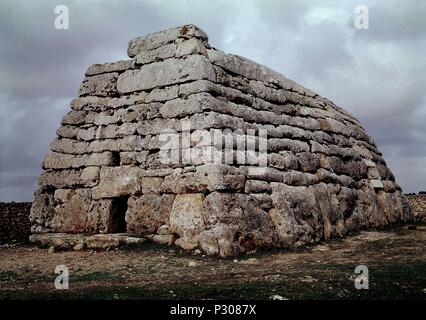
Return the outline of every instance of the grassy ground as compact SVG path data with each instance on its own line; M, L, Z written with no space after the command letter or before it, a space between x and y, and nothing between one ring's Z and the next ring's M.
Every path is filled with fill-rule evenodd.
M47 249L39 248L25 244L10 244L0 246L0 299L221 299L267 299L273 295L279 295L288 299L426 299L426 223L413 227L402 226L366 231L296 251L277 250L238 257L238 261L205 257L188 254L175 247L167 247L148 244L138 248L124 248L108 252L96 252L92 251L48 253ZM369 290L357 290L354 285L354 268L361 263L369 268ZM55 267L61 264L69 267L70 281L68 290L54 289ZM188 266L192 260L197 266Z

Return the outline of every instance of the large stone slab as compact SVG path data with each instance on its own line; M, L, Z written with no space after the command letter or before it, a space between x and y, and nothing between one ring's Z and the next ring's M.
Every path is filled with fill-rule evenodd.
M145 51L152 50L164 45L174 42L179 38L188 39L193 37L198 38L204 41L208 40L207 34L198 27L194 25L189 24L183 26L165 30L158 32L153 33L145 36L139 37L132 39L129 43L127 52L129 57L133 57L139 53Z
M173 202L175 196L172 194L144 194L140 196L131 196L128 201L128 206L126 214L127 232L134 235L145 235L154 234L161 225L168 224Z
M121 166L119 167L103 167L100 171L100 178L99 185L93 188L92 194L92 198L95 199L119 197L125 195L130 195L141 191L142 187L142 171L140 168L133 166Z
M205 79L215 81L215 74L212 66L208 59L200 55L192 55L182 59L169 59L159 62L155 62L150 64L144 65L139 69L126 71L118 77L117 88L120 93L128 93L136 91L148 90L157 87L163 86L195 80Z
M192 249L198 246L198 234L205 229L205 226L203 216L203 205L204 195L199 193L197 194L185 194L177 195L173 203L173 206L170 215L170 230L174 233L178 234L180 238L174 243L186 249Z

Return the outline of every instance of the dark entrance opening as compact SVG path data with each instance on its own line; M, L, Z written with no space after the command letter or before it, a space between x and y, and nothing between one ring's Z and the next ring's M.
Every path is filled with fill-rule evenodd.
M127 231L125 217L128 205L128 200L129 196L121 196L123 197L114 198L112 201L112 206L111 233L124 233Z

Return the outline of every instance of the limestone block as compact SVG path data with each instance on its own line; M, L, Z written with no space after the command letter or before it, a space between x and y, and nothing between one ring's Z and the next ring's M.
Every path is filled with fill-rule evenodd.
M55 207L51 225L54 232L77 233L84 233L86 229L87 212L89 211L90 204L91 202L90 189L77 189L68 201Z
M57 188L74 188L83 185L83 183L80 177L81 170L62 170L58 171L47 171L41 174L39 178L39 185L42 189Z
M91 187L96 186L99 180L99 178L100 168L95 166L88 166L82 170L80 178L85 185Z
M249 194L252 193L258 193L271 192L271 188L268 182L257 180L247 180L245 186L244 192Z
M316 154L308 152L297 153L297 159L300 167L303 172L306 172L315 173L320 166L320 158Z
M76 125L92 123L93 121L93 113L87 112L89 111L72 110L63 118L61 123L65 125L68 124L72 125Z
M108 100L107 105L110 109L111 108L115 109L129 106L136 105L144 103L147 96L147 92L140 92L138 93L124 96L111 98Z
M87 71L86 72L86 76L98 75L98 74L115 72L119 72L124 71L131 68L132 64L131 65L131 60L121 60L119 61L101 64L95 64L89 67Z
M76 138L79 140L90 141L95 139L96 137L96 133L97 129L98 128L93 126L86 129L80 129L78 130Z
M146 160L148 155L148 151L141 151L139 152L120 152L120 165L126 165L133 164L137 165L140 164L144 164Z
M138 123L127 123L124 125L120 125L112 124L100 127L97 130L95 134L94 132L94 137L96 137L96 139L102 139L119 138L130 135L135 135L138 127Z
M290 186L280 183L271 183L272 191L271 195L274 208L270 209L269 214L277 231L281 245L287 247L297 247L313 241L317 241L322 237L323 233L322 215L318 207L314 194L308 187L300 186Z
M115 223L112 218L114 210L113 203L113 199L102 199L98 200L92 200L89 209L87 213L86 228L86 233L106 233L117 232L113 228Z
M90 95L104 97L112 96L117 94L117 85L118 73L114 72L112 73L108 73L102 74L86 77L80 87L79 94L81 96L86 96Z
M35 196L30 211L29 219L32 224L31 232L36 233L42 233L50 231L50 223L53 216L55 204L53 192L49 191L39 190L35 192Z
M75 193L75 190L73 189L56 189L54 193L54 200L59 203L64 203L69 201Z
M144 65L139 69L126 71L118 77L117 86L119 93L127 93L151 89L156 87L163 86L185 82L192 80L196 80L205 79L214 81L215 77L214 71L210 63L205 57L198 55L187 56L185 59L169 59L159 62L155 62L150 64Z
M104 166L113 165L113 158L111 152L107 152L87 154L81 155L63 154L52 152L45 159L43 163L43 168L48 169L59 169L78 168L86 166Z
M71 154L83 154L88 152L88 148L89 144L88 142L75 140L66 138L55 138L50 145L50 150L54 152L60 153Z
M132 166L121 166L119 167L102 167L100 171L100 177L98 186L94 187L92 194L93 199L110 198L134 194L141 191L142 187L142 173L140 168Z
M280 169L284 169L297 170L299 167L298 159L296 157L293 153L286 151L281 151L278 153L269 153L268 156L268 165L274 168Z
M371 181L370 179L371 186L376 189L381 189L383 188L383 184L381 180L377 179L372 179Z
M172 245L175 239L174 235L154 235L152 239L155 242L159 244L163 244Z
M89 146L86 146L86 152L92 152L115 151L142 151L146 149L149 140L148 138L144 138L138 135L129 135L122 138L116 139L110 139L96 140L91 142Z
M76 139L77 137L77 135L80 129L76 126L67 125L63 125L57 129L56 133L59 137L64 138Z
M175 54L177 47L176 45L172 43L173 44L169 44L147 51L142 51L139 53L133 58L133 62L136 67L141 65L164 60L175 56Z
M180 240L177 244L181 246L185 246L187 248L191 247L195 248L198 244L198 234L205 229L205 226L203 218L203 202L204 198L203 194L183 194L177 195L174 201L170 215L170 230L178 235Z
M146 177L142 178L142 190L144 194L154 193L158 194L162 192L162 185L164 178L160 177Z
M145 51L152 50L164 45L174 42L177 38L189 39L193 37L201 39L207 41L208 38L205 32L198 27L194 25L189 25L184 26L166 30L159 32L153 33L142 37L138 37L133 39L129 42L128 51L128 56L133 57L140 52Z
M179 86L177 85L173 85L165 88L156 88L154 89L146 96L145 101L146 103L153 102L158 102L156 101L162 102L170 100L175 99L178 97L179 93Z
M78 97L72 100L70 104L71 109L73 110L80 111L78 110L87 111L97 111L104 110L108 104L110 100L108 98L92 96L85 96L83 97Z
M182 41L182 42L178 44L176 51L175 57L182 57L187 55L198 54L204 55L207 56L207 51L205 47L204 43L201 39L195 38L190 38L190 39Z
M283 150L286 150L294 152L309 152L310 148L308 144L306 142L297 140L285 139L286 138L281 139L271 138L273 139L268 139L268 151L273 152L279 152Z
M226 257L238 255L242 250L239 245L239 243L234 240L238 230L238 226L231 226L224 224L220 224L208 230L203 231L199 234L198 239L199 246L202 251L209 256L218 255L222 257Z
M164 224L168 224L173 201L175 196L171 194L165 194L161 195L157 194L144 194L139 196L135 195L131 196L128 201L128 206L126 214L127 230L128 233L136 235L146 235L155 233L160 226Z

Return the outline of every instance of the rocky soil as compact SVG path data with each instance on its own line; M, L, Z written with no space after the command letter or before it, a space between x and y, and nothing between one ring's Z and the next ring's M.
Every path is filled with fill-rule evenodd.
M342 239L325 242L302 250L292 251L279 250L240 256L236 260L205 257L200 254L189 254L174 246L159 246L147 241L139 248L120 248L113 251L80 251L50 252L46 249L23 243L3 244L0 248L0 299L215 299L225 298L238 299L269 299L274 295L290 299L426 299L426 222L415 224L359 232ZM68 266L70 271L69 290L58 290L54 289L55 267L60 264ZM369 290L357 290L354 285L354 268L361 263L369 268Z

